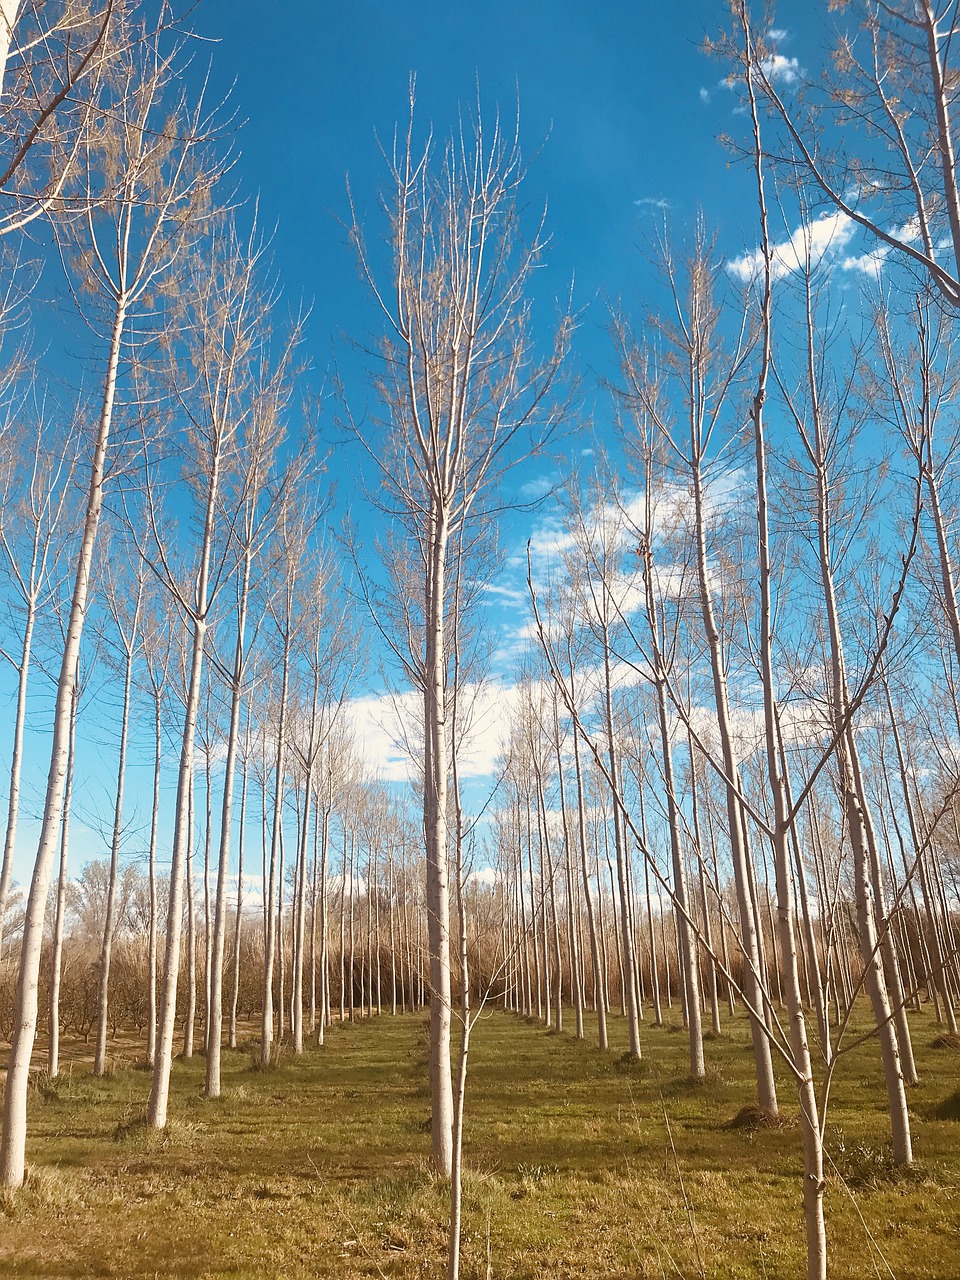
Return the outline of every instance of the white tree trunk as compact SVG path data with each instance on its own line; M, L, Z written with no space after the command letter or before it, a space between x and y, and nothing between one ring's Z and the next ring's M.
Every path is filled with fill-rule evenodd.
M37 1025L39 973L47 897L54 856L60 833L69 751L72 700L102 505L106 454L112 422L121 341L127 312L125 300L120 300L115 309L100 416L91 467L85 518L78 556L73 594L57 689L54 715L53 740L40 837L25 916L16 995L15 1013L4 1100L2 1140L0 1144L0 1184L19 1188L24 1178L26 1130L26 1105L30 1065Z
M2 928L12 875L12 868L18 820L27 688L33 636L36 614L36 599L32 596L28 599L18 676L18 689L9 785L8 812L2 862L0 866L0 954L2 954Z
M744 961L743 988L751 1009L750 1022L756 1068L759 1106L772 1114L777 1114L777 1099L770 1044L763 1012L767 1003L762 974L757 914L754 905L746 826L740 795L740 774L734 748L723 655L713 604L705 534L705 505L701 472L698 461L692 471L695 523L695 544L701 613L709 652L718 730L724 773L729 835L740 926L740 944Z
M154 753L154 765L150 836L148 855L149 910L148 941L148 991L147 1064L152 1067L155 1061L157 1033L157 960L158 914L156 863L157 838L159 817L162 749L161 699L159 690L155 690Z
M242 935L244 849L246 818L246 807L248 776L249 731L247 735L242 772L238 842L237 897L234 924L230 1009L228 1039L229 1048L233 1050L237 1049L237 1023Z
M59 1038L60 1026L59 1001L62 970L62 957L64 926L66 907L67 874L69 843L69 828L71 811L75 753L75 736L77 712L77 698L75 693L71 710L71 727L60 843L60 859L50 978L49 1011L48 1074L54 1080L59 1074Z
M291 634L289 625L285 634L277 732L271 843L265 899L266 904L260 1061L263 1067L270 1065L274 1032L273 978L277 946L283 947L282 933L278 938L280 921L275 906L280 878L279 892L282 900L282 870L278 870L281 857L282 829L281 825L284 778L285 742Z
M166 1125L176 1019L177 990L179 977L184 898L184 884L188 849L191 839L191 807L196 728L200 698L206 631L206 623L201 617L194 617L191 664L181 745L173 848L171 862L162 986L156 1054L147 1111L147 1123L154 1128L162 1128Z
M14 31L23 0L0 0L0 94L2 94L5 74Z
M432 1146L435 1169L441 1176L449 1178L452 1172L453 1102L450 1050L451 1026L450 935L448 872L447 774L449 759L446 728L445 581L447 534L445 514L433 513L426 616L427 632L424 701L425 709L426 769L424 795L424 827L426 847L426 878L430 987L430 1078L432 1105Z
M659 722L674 884L674 895L677 908L674 918L678 933L689 1037L690 1072L692 1079L702 1081L705 1076L701 1006L701 995L695 937L690 923L693 913L693 906L688 889L680 833L665 685L662 677L654 680Z
M238 603L237 630L231 696L231 705L221 809L221 821L214 923L208 975L209 994L205 1093L208 1098L218 1098L221 1092L221 1069L223 998L223 968L226 930L227 886L232 829L234 784L239 737L243 674L245 661L245 633L251 569L251 556L248 548L244 556ZM235 1043L236 1017L234 1004L231 1020L231 1043ZM239 901L240 891L238 874L238 894L237 923L240 918ZM239 936L234 943L238 961ZM209 789L209 764L208 760L208 793Z
M120 844L122 835L124 790L133 664L135 649L134 637L132 633L126 649L121 726L114 819L111 846L111 856L105 922L99 962L98 989L97 1032L93 1069L94 1077L102 1077L106 1070L109 986L110 972L116 921Z

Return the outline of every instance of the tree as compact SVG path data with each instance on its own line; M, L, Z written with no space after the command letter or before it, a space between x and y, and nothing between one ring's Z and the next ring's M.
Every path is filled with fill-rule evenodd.
M28 487L14 502L5 495L0 508L0 547L4 553L23 617L19 653L11 654L0 648L17 673L18 688L11 757L6 828L0 874L0 921L2 917L11 881L18 820L28 685L36 623L56 592L60 550L67 544L66 531L68 499L74 462L71 448L55 435L48 445L45 438L48 426L41 415L34 430L19 422L3 433L5 455L3 472L4 490L14 486L14 473L24 456L32 459Z
M954 106L956 11L952 0L840 0L834 7L856 15L860 23L843 27L819 86L810 85L794 102L777 88L775 38L756 39L751 48L752 73L758 100L766 104L780 135L777 146L765 146L765 157L778 160L793 182L804 184L814 201L828 204L876 240L875 259L880 264L891 254L928 280L950 309L960 308L960 189L957 172Z
M113 111L117 69L130 57L132 44L155 44L171 15L162 3L157 25L134 26L132 0L1 0L0 15L0 237L17 232L43 216L70 217L96 201L107 189L84 184L92 175L85 165L86 148Z
M163 299L163 286L191 233L192 221L208 194L212 178L210 168L195 162L206 133L201 107L191 111L175 100L171 117L168 84L176 53L164 57L157 46L137 45L117 71L113 100L102 134L88 143L87 172L105 171L112 197L96 210L89 209L84 222L88 236L83 264L85 280L94 280L108 303L107 352L100 411L92 439L85 515L75 563L74 585L56 692L51 753L40 837L28 899L18 976L17 1012L6 1084L0 1163L0 1183L17 1188L23 1183L28 1077L37 1021L38 983L44 918L52 865L60 830L68 759L73 691L103 503L123 342L127 324L138 310L145 319ZM154 128L161 111L167 128ZM169 128L170 119L179 120L177 129Z
M209 1097L219 1097L222 1031L223 964L226 926L227 884L232 833L234 784L237 755L240 745L240 715L248 683L249 650L260 628L255 624L252 637L248 631L254 568L265 555L265 547L272 529L278 484L275 474L276 452L283 439L290 390L289 363L297 344L292 340L286 344L286 356L275 371L264 371L266 381L253 389L254 408L247 421L244 460L236 480L239 491L232 500L238 512L233 531L240 557L235 574L236 605L233 659L229 666L217 663L230 691L230 709L222 800L215 915L210 964L205 1093ZM240 888L238 875L237 918L240 914Z
M248 441L244 433L256 411L257 378L269 329L270 291L262 288L261 271L265 249L254 227L245 242L230 217L223 215L212 224L203 252L192 257L184 320L188 339L181 366L174 361L170 373L173 402L183 419L181 433L174 433L170 442L187 466L196 539L188 567L177 564L176 547L164 519L157 473L160 462L148 447L144 452L144 475L139 491L144 513L141 553L173 598L188 628L184 699L157 1048L147 1114L149 1126L162 1129L166 1124L175 1027L185 882L191 841L196 737L209 630L219 598L236 567L238 552L232 524L243 517L243 486L234 490L235 504L225 510L226 495L238 469L249 480L257 470L245 471L244 446L257 439L254 428Z
M417 588L418 629L409 633L410 649L400 660L414 668L416 685L423 700L423 803L431 1005L430 1062L433 1161L439 1173L451 1176L453 1101L450 1067L451 1014L449 876L450 855L448 689L450 634L459 621L450 611L452 551L470 523L483 520L484 503L521 452L541 449L557 422L558 406L551 401L568 343L571 321L561 320L552 353L539 358L529 327L527 289L544 247L542 225L526 241L521 237L519 196L524 174L518 138L504 134L497 119L488 137L479 114L470 127L462 125L437 156L432 137L418 150L414 136L413 86L408 128L387 157L391 186L384 203L390 229L391 263L381 272L367 247L354 209L352 227L362 274L374 292L386 325L376 384L385 413L376 438L356 427L388 498L387 507L422 572Z
M110 610L123 653L123 686L114 816L111 843L110 876L99 965L97 1036L93 1070L94 1076L102 1076L106 1070L106 1058L110 969L117 918L117 891L121 840L123 835L123 809L134 665L141 646L143 605L146 568L136 560L132 580L118 580L113 576L108 577L107 593ZM131 600L123 600L129 590Z

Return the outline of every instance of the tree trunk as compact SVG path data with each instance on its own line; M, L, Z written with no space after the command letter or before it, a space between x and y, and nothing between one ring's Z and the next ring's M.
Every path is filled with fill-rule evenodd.
M146 1058L148 1065L152 1067L155 1061L157 1030L157 968L158 914L156 858L160 802L160 791L162 752L161 696L160 689L154 689L154 760L151 822L148 855L149 914L148 933L148 975L147 1046Z
M245 836L249 746L249 719L248 717L244 756L241 775L241 787L238 841L237 892L235 912L232 959L231 964L231 989L228 1043L230 1050L237 1049L237 1023L242 935L244 843Z
M62 967L62 950L66 901L69 830L73 786L75 751L75 737L78 699L75 692L71 709L71 723L60 847L60 859L54 928L49 1001L48 1075L52 1080L59 1076L59 1038L60 1024L59 1001Z
M750 1010L751 1031L756 1069L759 1107L772 1114L777 1114L777 1100L770 1045L765 1017L766 997L763 984L757 914L754 905L746 826L740 795L740 775L735 753L721 641L715 617L706 545L703 481L698 456L692 469L696 552L701 614L708 646L724 775L729 835L740 926L740 944L744 961L742 984Z
M587 850L586 811L579 746L579 733L575 726L573 736L574 759L578 809L578 840L583 888L590 940L593 971L594 999L598 1025L598 1043L601 1051L606 1051L608 1047L605 1000L602 980L603 968L600 939L591 892ZM574 685L572 661L570 667L570 690L572 704L576 705L576 693Z
M18 674L18 685L9 786L8 810L2 862L0 866L0 955L2 955L2 928L12 875L13 858L18 820L27 688L36 610L36 599L32 595L28 600ZM3 7L4 0L0 0L0 13ZM0 33L2 33L2 19L0 19Z
M260 1060L262 1068L270 1065L274 1029L273 980L277 938L277 923L275 911L278 889L278 862L280 851L285 752L285 743L291 633L288 626L284 639L274 784L272 827L268 876L265 896L266 910L266 925L262 995L261 1040Z
M221 809L221 821L213 934L209 952L207 989L209 993L205 1091L207 1098L218 1098L221 1092L221 1071L223 1004L223 969L226 931L227 889L232 829L234 784L239 738L243 678L246 613L250 572L250 555L245 555L240 594L231 696L231 703ZM232 1017L232 1037L235 1042L235 1013ZM208 756L207 785L209 798L210 776ZM240 919L238 882L237 922ZM238 937L234 944L238 953Z
M426 599L426 640L424 702L426 750L425 754L424 825L426 848L427 921L430 981L430 1067L432 1148L435 1170L448 1179L452 1172L453 1099L450 1050L451 1026L450 931L448 876L448 845L447 778L449 759L446 726L446 691L447 669L445 646L446 563L448 532L446 511L431 512L430 560Z
M116 920L120 844L122 835L124 787L128 736L133 662L135 653L135 630L137 623L136 616L132 623L131 634L125 641L126 649L120 741L109 879L105 921L99 963L97 1035L93 1069L94 1077L102 1077L106 1070L109 980Z
M12 1034L4 1098L3 1132L0 1144L0 1184L16 1188L23 1184L24 1174L26 1127L26 1106L30 1066L37 1025L39 973L47 897L54 855L60 834L69 749L72 700L102 505L106 451L110 436L121 342L126 316L126 301L122 296L115 309L102 405L92 461L84 524L79 551L69 620L57 686L52 745L41 830L24 920Z

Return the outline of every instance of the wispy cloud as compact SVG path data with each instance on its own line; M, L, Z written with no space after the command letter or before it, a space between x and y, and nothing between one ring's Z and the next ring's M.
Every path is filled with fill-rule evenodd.
M699 98L702 104L709 104L712 100L712 95L709 89L705 87L701 87L699 90Z
M555 472L535 477L523 484L518 491L520 499L526 501L536 500L545 497L557 486L559 478Z
M638 207L654 209L660 211L667 211L672 207L670 202L667 198L660 196L655 197L650 196L638 198L633 201L634 205Z
M483 583L480 588L483 594L509 605L523 605L527 600L527 593L524 587L518 586L513 586L491 583Z
M856 226L852 219L840 212L830 212L798 227L785 241L773 245L771 269L775 281L803 269L808 257L813 265L817 266L842 252L855 233ZM740 281L749 282L757 278L763 269L763 254L759 248L728 261L727 270Z
M402 723L415 725L422 722L422 699L413 691L397 695L385 694L353 699L348 704L346 709L356 735L357 749L369 778L392 782L412 780L415 772L403 743Z

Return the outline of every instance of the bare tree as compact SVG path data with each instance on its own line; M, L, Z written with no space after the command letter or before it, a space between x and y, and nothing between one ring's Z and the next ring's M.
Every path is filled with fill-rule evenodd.
M93 436L85 517L75 565L75 581L57 686L53 739L41 831L27 907L17 987L17 1013L5 1091L3 1133L0 1149L0 1182L16 1188L23 1182L28 1074L36 1029L39 969L44 916L52 864L61 824L74 685L106 480L123 340L128 321L140 310L147 313L163 296L163 286L189 235L192 215L210 190L211 171L194 160L206 132L200 109L189 110L170 103L167 85L175 59L141 44L118 71L116 107L101 135L88 145L86 163L91 174L103 168L108 174L113 198L100 210L88 212L84 277L95 280L110 305L102 405ZM152 127L160 111L168 124L171 104L181 125L175 130Z
M960 308L960 191L957 174L954 104L956 13L952 0L848 0L839 7L855 20L842 26L819 85L807 85L802 95L784 94L776 76L775 40L771 33L751 46L752 74L759 102L766 104L780 137L764 145L767 158L780 163L793 180L804 184L815 202L824 203L867 232L876 243L876 262L883 262L891 253L932 285L951 309Z
M449 573L451 548L467 523L480 517L483 503L522 449L539 447L556 421L549 402L568 342L569 321L562 321L553 353L538 360L528 326L527 287L543 250L542 230L522 240L518 199L524 172L518 139L503 133L498 120L488 135L479 118L456 133L436 157L432 138L418 151L414 138L413 93L409 124L387 158L392 186L385 200L393 259L384 276L377 268L354 212L353 229L362 274L373 290L387 326L377 383L386 413L380 440L357 428L422 573L417 602L422 627L413 638L424 706L424 824L431 1001L430 1064L433 1160L441 1175L451 1174L453 1101L450 1068L451 987L450 980L448 741L449 632L451 626Z
M278 484L274 471L277 451L283 436L283 420L289 396L289 362L296 349L296 341L286 343L286 355L276 370L264 370L264 384L254 390L254 408L247 427L243 461L238 478L239 492L232 498L239 511L233 527L239 553L235 579L236 601L234 651L230 666L216 662L231 694L222 798L215 914L210 962L210 997L207 1024L206 1093L209 1098L220 1096L223 967L227 903L227 882L231 845L235 772L240 740L240 715L248 683L249 651L259 632L259 621L248 631L254 568L262 557L273 525ZM240 913L240 890L238 877L238 921Z
M126 581L115 574L108 574L106 593L109 607L123 653L123 687L115 801L111 847L109 884L99 961L97 1031L93 1070L94 1076L102 1076L106 1070L110 969L117 918L117 891L121 842L124 828L124 797L134 666L141 644L141 623L146 569L140 562L134 562L134 571L130 580Z
M689 491L693 563L698 587L700 620L709 663L720 755L719 767L726 793L727 825L736 889L740 939L745 967L744 986L750 1013L760 1107L774 1114L778 1108L769 1039L767 1035L761 957L760 924L757 917L747 815L744 808L734 721L729 696L728 654L724 642L709 543L714 508L710 490L711 465L717 427L750 352L751 338L741 326L730 351L724 351L721 339L720 310L715 297L710 245L702 226L684 272L663 245L663 268L672 298L674 319L656 321L663 338L663 357L635 344L624 328L617 330L627 394L658 432L673 461L680 481Z
M145 535L140 550L176 603L189 628L184 714L182 726L157 1051L147 1114L148 1123L157 1129L166 1125L176 1012L185 876L192 833L195 746L208 636L217 603L236 566L238 550L231 528L242 515L242 503L224 513L224 493L238 466L242 468L244 429L256 407L254 391L271 299L260 283L264 247L254 227L246 240L241 239L232 220L225 216L212 228L209 243L193 259L186 317L189 345L186 355L189 382L176 364L171 371L175 400L186 419L186 429L176 442L181 457L187 458L198 538L191 567L180 569L163 517L157 459L144 450L144 477L138 493L143 505Z
M0 545L7 560L17 602L17 611L22 610L22 630L18 654L0 650L17 672L17 699L13 733L6 828L0 877L0 921L10 886L18 820L28 684L36 623L56 592L60 549L67 543L68 499L74 461L73 450L55 436L47 442L48 426L41 415L34 430L18 423L2 434L6 450L3 476L5 492L0 511ZM14 475L23 457L31 459L30 476L26 491L14 497L8 491L15 484Z

